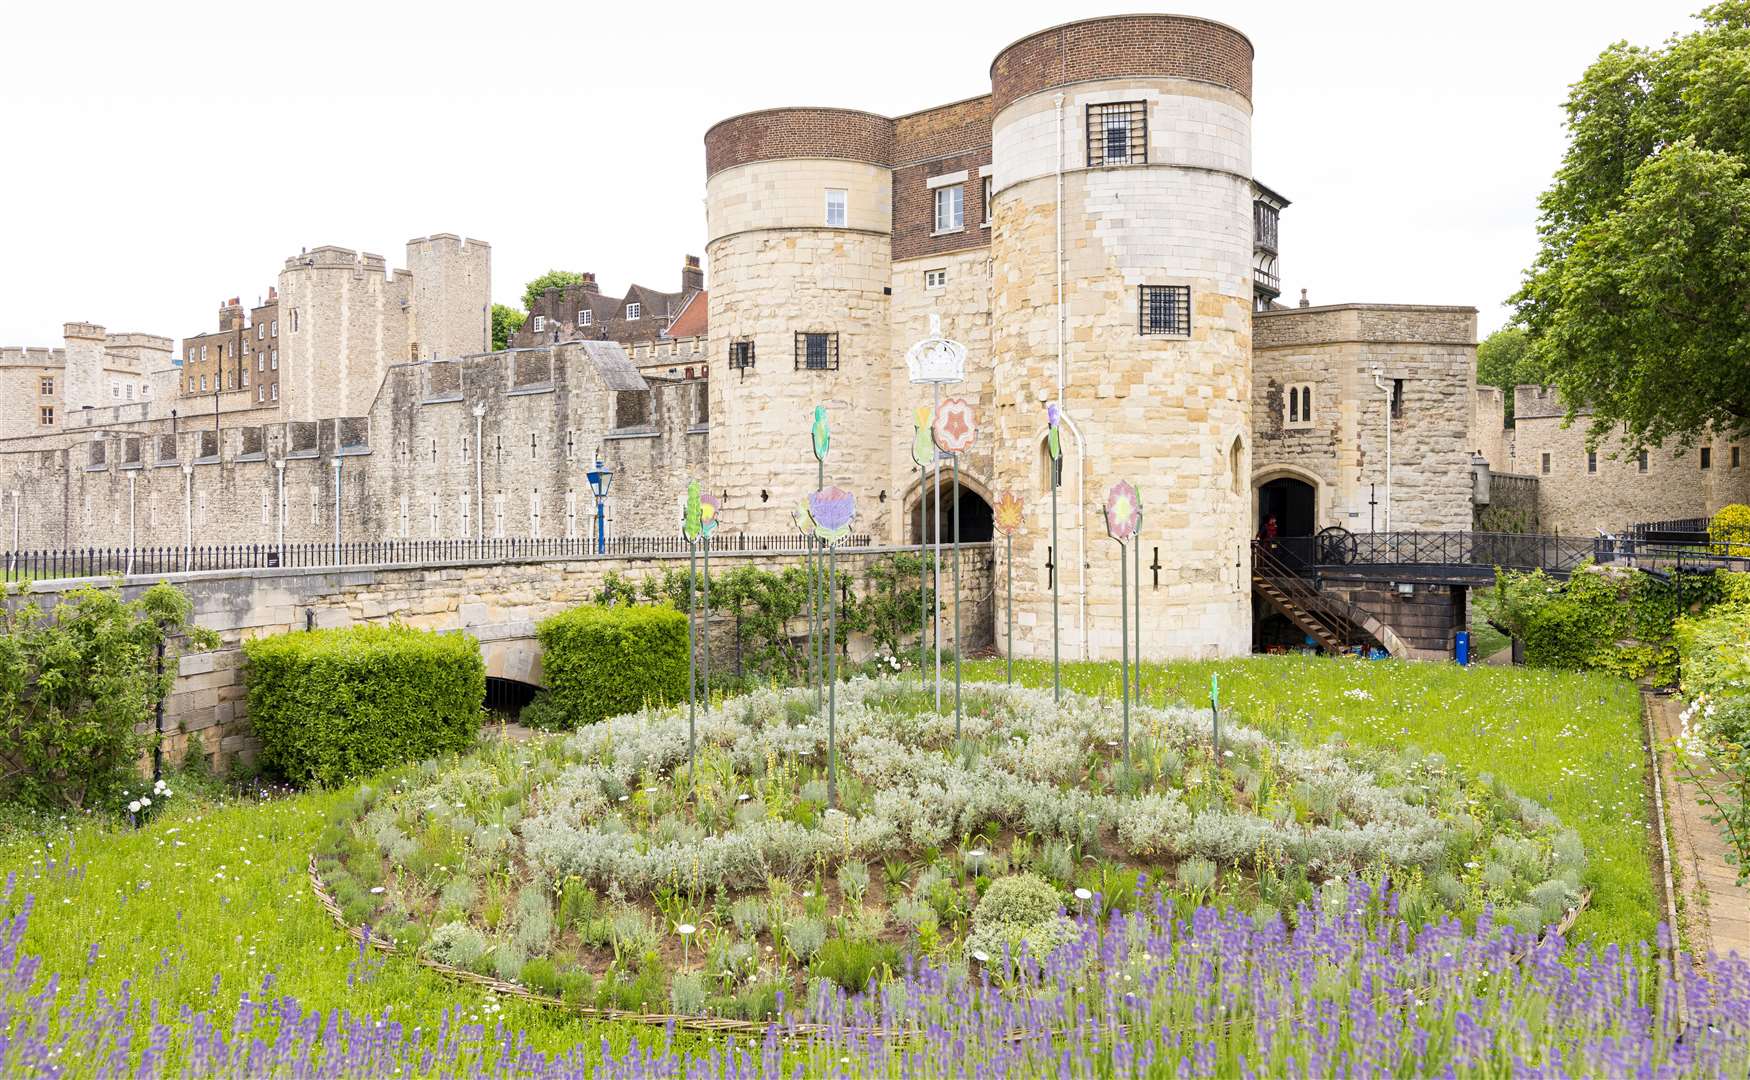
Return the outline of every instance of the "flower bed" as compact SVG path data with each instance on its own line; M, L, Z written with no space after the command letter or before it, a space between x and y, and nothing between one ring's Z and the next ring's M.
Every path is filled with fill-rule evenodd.
M1322 881L1391 878L1404 919L1414 927L1455 915L1473 923L1486 905L1527 933L1557 920L1576 898L1585 860L1578 839L1540 806L1491 781L1418 754L1357 756L1272 741L1245 727L1224 724L1220 760L1211 753L1207 715L1173 709L1134 709L1130 772L1122 767L1119 714L1111 702L990 686L968 688L961 736L915 686L894 681L854 681L840 692L836 807L829 806L825 722L808 691L754 693L700 717L698 759L689 781L687 718L674 709L617 717L574 734L402 770L346 802L317 848L318 869L346 919L420 949L430 958L595 1007L761 1019L820 979L852 992L893 977L910 957L987 967L1022 949L1044 959L1070 946L1075 914L1137 911L1159 881L1177 895L1297 926Z

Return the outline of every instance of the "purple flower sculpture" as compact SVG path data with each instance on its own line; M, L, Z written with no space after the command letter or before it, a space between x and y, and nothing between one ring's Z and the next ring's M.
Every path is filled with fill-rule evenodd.
M849 533L855 510L853 493L835 486L814 492L809 498L809 511L813 519L816 535L828 544L836 543Z

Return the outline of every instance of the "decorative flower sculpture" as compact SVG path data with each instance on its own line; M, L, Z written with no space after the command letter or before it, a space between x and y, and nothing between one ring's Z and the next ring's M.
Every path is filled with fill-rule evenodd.
M1047 408L1048 431L1047 438L1047 446L1050 459L1054 462L1061 461L1061 444L1059 432L1059 425L1061 418L1061 409L1056 403L1048 403Z
M1127 481L1120 480L1109 489L1105 505L1105 515L1107 527L1110 536L1121 543L1128 542L1140 526L1142 513L1140 499L1134 487Z
M809 512L813 520L816 535L828 544L836 543L849 534L855 510L854 497L851 492L835 486L814 492L809 497Z
M922 468L927 468L935 462L936 450L932 434L932 416L930 407L925 406L914 409L914 439L912 445L912 455L914 462Z
M683 537L689 544L697 541L703 533L704 525L703 501L699 482L695 480L689 483L683 509L683 522L682 531Z
M975 419L972 405L965 398L955 397L943 401L936 413L933 429L936 445L950 454L960 454L971 447L975 433Z
M995 527L1005 535L1012 536L1022 524L1024 508L1022 502L1010 491L1005 490L998 498L993 508Z
M700 535L707 539L713 534L719 523L721 503L719 496L706 494L699 497L700 511Z
M830 429L827 416L827 411L825 405L817 405L814 410L812 433L813 450L818 460L825 461L830 449Z
M793 519L799 531L805 534L813 534L816 530L814 520L809 506L810 500L808 496L803 496L793 511Z

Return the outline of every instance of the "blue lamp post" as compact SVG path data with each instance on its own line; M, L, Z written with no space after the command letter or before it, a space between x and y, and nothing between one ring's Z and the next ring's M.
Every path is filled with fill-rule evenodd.
M588 482L595 499L597 526L598 554L605 554L605 501L611 485L612 471L598 458L595 463L595 467L587 473Z

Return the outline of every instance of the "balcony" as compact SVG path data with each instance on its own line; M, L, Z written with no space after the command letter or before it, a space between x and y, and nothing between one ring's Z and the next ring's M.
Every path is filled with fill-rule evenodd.
M1272 255L1278 254L1279 219L1280 211L1278 207L1264 200L1254 200L1254 244L1255 250L1267 252Z

